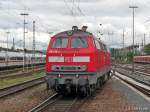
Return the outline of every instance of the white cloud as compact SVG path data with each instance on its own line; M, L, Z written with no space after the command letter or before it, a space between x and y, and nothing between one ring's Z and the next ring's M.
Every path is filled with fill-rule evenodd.
M73 25L77 25L81 27L83 25L88 25L89 29L88 30L93 32L97 35L97 31L101 30L104 34L103 40L107 43L113 46L121 46L122 40L122 30L125 29L127 33L125 39L126 45L132 44L132 34L131 36L132 28L132 11L129 7L129 5L137 5L140 7L135 10L135 25L136 37L136 42L140 43L143 37L137 35L141 35L146 32L148 38L149 34L149 23L144 23L144 21L149 20L150 16L148 11L150 6L150 0L74 0L74 4L71 0L0 0L0 13L1 11L0 20L0 32L2 35L0 40L5 40L5 31L11 30L10 38L14 37L16 41L23 39L23 33L22 29L23 23L23 17L20 16L20 13L24 11L30 14L26 19L28 23L27 27L29 33L27 34L31 39L27 39L27 46L32 47L31 42L32 38L32 21L35 20L36 22L36 38L38 42L46 43L48 44L49 37L48 32L54 32L54 33L65 30L70 29ZM113 35L107 36L108 32L113 32ZM103 27L99 26L99 24L103 24ZM150 42L150 40L147 41ZM45 49L45 47L42 48Z

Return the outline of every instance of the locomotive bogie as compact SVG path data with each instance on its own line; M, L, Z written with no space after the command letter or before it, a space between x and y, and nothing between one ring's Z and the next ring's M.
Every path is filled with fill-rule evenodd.
M48 88L46 89L51 89L57 91L58 93L65 94L63 93L67 94L72 93L70 92L77 93L84 93L82 94L86 95L90 94L91 95L96 89L101 87L104 83L106 81L109 79L109 74L110 72L108 68L107 72L95 73L84 73L86 72L77 73L65 72L67 73L63 72L55 73L56 72L49 74L47 72L47 75L46 80L48 84ZM98 85L99 83L99 87Z

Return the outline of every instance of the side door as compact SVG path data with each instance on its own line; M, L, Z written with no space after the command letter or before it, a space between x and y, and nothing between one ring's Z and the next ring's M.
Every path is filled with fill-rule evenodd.
M101 57L102 59L102 56L101 49L102 51L101 46L99 41L95 39L95 42L97 50L97 67L100 71L101 66L102 68L102 62L103 64Z

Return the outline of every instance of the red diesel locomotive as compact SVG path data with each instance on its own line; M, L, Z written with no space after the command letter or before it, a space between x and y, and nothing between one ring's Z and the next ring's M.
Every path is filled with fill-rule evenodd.
M47 77L46 75L47 88L55 91L62 94L71 93L71 92L76 93L81 93L87 95L91 95L95 92L96 88L100 88L104 83L105 81L109 79L110 75L110 53L108 49L104 43L103 43L98 39L94 37L94 35L86 31L87 27L83 26L81 30L77 29L79 28L75 26L71 30L59 33L52 37L48 46L46 54L46 71Z

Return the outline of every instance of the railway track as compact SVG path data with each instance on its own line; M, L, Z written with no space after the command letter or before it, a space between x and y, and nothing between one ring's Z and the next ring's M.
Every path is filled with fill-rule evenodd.
M141 71L138 70L140 69L135 69L134 73L133 74L132 69L122 65L123 66L119 65L114 65L116 66L112 66L116 68L114 69L121 73L125 75L131 77L129 78L133 78L135 80L141 82L139 83L143 83L149 86L150 86L150 73L146 73Z
M50 105L56 101L59 95L60 94L56 93L54 94L48 98L38 105L27 112L40 112L41 111L49 105Z
M47 99L32 109L27 112L68 112L72 111L76 112L79 108L81 106L82 106L87 99L87 97L86 97L82 99L78 97L80 96L64 96L60 95L57 93L55 93L55 94L51 96Z
M16 65L4 66L0 66L0 74L9 73L9 70L11 72L19 70L20 71L22 71L23 70L22 65L21 63L20 65ZM34 64L34 68L35 67L43 65L44 67L45 63L36 63L38 64ZM33 65L25 65L25 69L27 70L33 67L31 66Z
M40 78L35 79L28 81L27 81L23 83L18 84L11 86L1 89L0 90L0 98L5 97L9 95L14 94L29 88L39 85L45 82L44 77L42 77Z
M115 72L116 71L119 73L124 75L125 76L129 77L134 80L142 84L144 84L148 86L150 86L150 78L149 74L148 76L144 74L137 72L132 73L132 71L122 68L115 68Z
M113 75L116 77L128 84L136 89L145 95L150 98L150 86L145 85L144 83L140 83L140 82L135 80L132 78L125 75L124 77L124 74L120 74L118 71Z
M146 73L144 74L150 75L150 65L146 65L137 64L133 65L136 67L134 68L136 71L137 72ZM127 69L131 71L132 69L132 65L130 64L126 65L116 65L122 68Z
M33 74L34 73L36 73L44 71L44 67L40 67L42 68L37 68L33 70L35 71L31 70L25 71L24 72L20 71L21 72L12 73L8 74L0 75L0 79L5 79L16 78L20 77L18 78L22 77L29 76Z
M15 69L2 70L0 71L0 75L10 74L11 73L15 73L23 70L21 69L23 68L13 68ZM44 67L43 63L42 65L35 65L34 68L39 68ZM32 67L25 67L26 70L32 70Z

